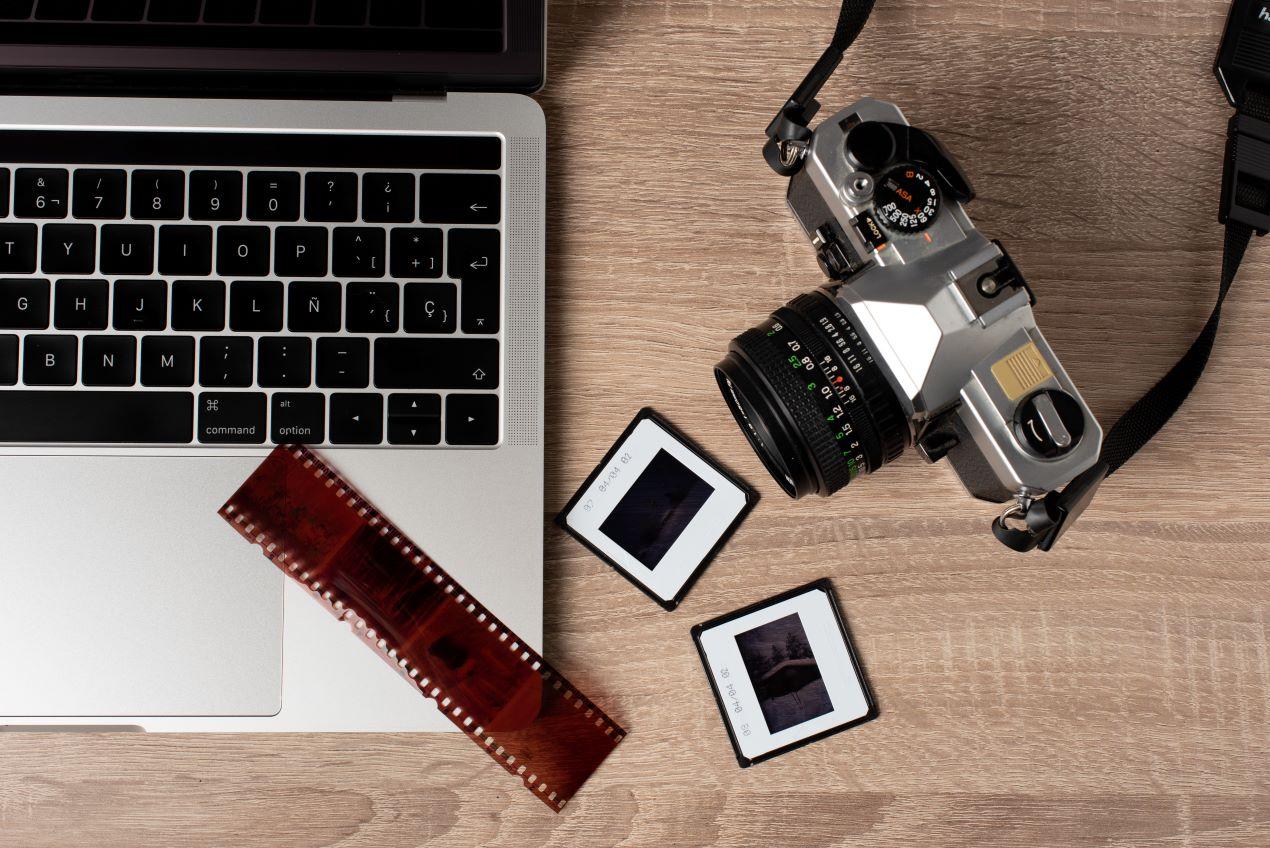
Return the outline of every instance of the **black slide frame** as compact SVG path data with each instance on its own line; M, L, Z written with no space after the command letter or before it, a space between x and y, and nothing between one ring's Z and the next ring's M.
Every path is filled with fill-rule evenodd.
M881 713L855 648L831 582L827 577L813 582L694 626L690 631L702 662L703 668L739 765L744 768L769 760L878 718ZM854 672L860 682L868 710L864 716L830 728L782 747L753 758L744 757L701 639L702 635L706 631L785 601L816 591L823 592L827 597Z
M557 525L667 611L675 611L701 575L733 535L758 502L759 496L756 490L707 454L665 418L650 407L642 408L555 518ZM598 477L606 470L637 427L645 420L650 420L743 492L746 500L745 505L672 599L667 601L657 596L583 536L567 524L567 517Z

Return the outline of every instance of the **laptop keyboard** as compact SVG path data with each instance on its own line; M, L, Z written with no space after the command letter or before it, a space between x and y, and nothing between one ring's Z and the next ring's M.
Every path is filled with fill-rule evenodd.
M409 51L445 49L494 52L503 50L504 0L245 0L0 0L0 24L6 40L42 42L53 34L69 37L84 43L177 46L278 46L314 49L389 49Z
M482 446L500 441L502 143L498 137L71 131L0 131L6 164L0 167L0 443L110 445L254 445L299 442L315 445Z

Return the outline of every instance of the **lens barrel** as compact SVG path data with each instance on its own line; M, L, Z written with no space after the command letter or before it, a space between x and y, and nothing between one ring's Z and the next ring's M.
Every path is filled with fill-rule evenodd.
M900 456L909 444L909 427L902 408L861 333L827 291L819 290L800 296L774 314L768 321L734 339L724 360L716 366L716 378L733 415L769 472L792 498L813 494L832 495L861 474L872 473Z

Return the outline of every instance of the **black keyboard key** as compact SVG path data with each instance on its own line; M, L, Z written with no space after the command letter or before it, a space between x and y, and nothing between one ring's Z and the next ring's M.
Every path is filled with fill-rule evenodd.
M501 239L498 230L474 230L452 229L449 233L448 275L461 281L461 294L462 328L466 334L492 334L498 332L501 318Z
M198 21L202 5L202 0L158 0L158 2L152 2L148 14L148 20L152 22L171 23L192 23Z
M24 20L31 16L35 4L35 0L0 0L0 19L7 20Z
M425 24L429 27L457 29L501 29L503 25L503 0L464 0L464 2L431 2L426 4Z
M392 276L399 279L428 279L442 277L442 263L443 239L441 230L436 228L394 228L391 237L391 268Z
M292 222L299 220L300 206L300 175L295 172L253 171L248 176L248 186L247 207L248 219L253 221Z
M379 278L384 276L385 270L386 237L384 230L378 228L338 227L334 233L334 257L333 262L334 276L341 278Z
M171 327L175 330L185 332L197 331L220 332L225 328L226 304L225 282L218 280L181 280L173 283L172 294Z
M109 286L105 280L59 280L55 285L54 326L60 330L105 330L108 325L109 299Z
M501 218L501 178L495 174L473 174L429 173L423 175L420 196L420 218L424 223L477 224L498 224Z
M283 286L281 282L269 281L235 281L230 287L230 329L237 332L279 332L283 326Z
M126 213L127 173L122 170L99 170L85 169L74 172L72 210L74 217L82 219L117 220L124 218Z
M94 0L92 15L93 21L120 22L136 22L141 21L144 15L147 0Z
M260 15L260 22L266 24L274 24L307 25L311 23L313 8L313 0L262 0Z
M325 277L328 270L328 246L329 232L326 228L316 227L278 227L275 231L276 244L275 249L275 275L282 277Z
M120 280L115 283L114 291L113 328L122 331L153 331L166 329L167 323L167 282L162 280Z
M367 16L368 0L317 0L315 20L318 25L357 26L365 24Z
M493 389L499 386L499 343L491 339L432 338L380 338L375 341L374 385L382 389Z
M309 172L305 179L305 219L311 222L351 222L358 219L358 190L357 177L354 173L340 172Z
M100 269L103 274L143 276L154 272L155 228L148 225L120 225L112 224L102 226L100 240Z
M45 279L0 279L0 329L9 329L36 330L47 329L49 325L50 283Z
M293 332L320 333L333 333L341 330L342 298L341 286L334 282L293 282L288 287L288 328Z
M331 399L330 426L330 440L332 444L377 445L383 441L383 397L378 394L332 394Z
M317 386L321 388L366 388L369 384L369 369L370 357L369 340L362 338L322 338L317 341L316 374Z
M263 444L266 438L266 395L262 393L215 393L203 392L198 397L198 442L205 444Z
M217 274L224 277L245 276L268 276L270 268L270 232L268 227L238 226L225 226L217 229Z
M370 25L375 26L398 27L419 27L422 22L422 0L372 0L370 15Z
M312 365L312 344L310 339L302 337L269 337L260 339L258 353L257 384L266 388L306 388L311 385Z
M33 273L36 267L36 251L38 232L35 224L0 224L0 272L19 273Z
M199 354L199 383L206 387L238 388L251 386L253 382L253 343L250 337L209 337L201 339Z
M12 391L4 393L4 403L0 405L0 442L175 444L188 444L193 434L193 395L187 392Z
M90 0L39 0L35 14L36 20L69 21L82 21L87 18L90 4Z
M48 224L43 229L41 268L46 274L91 274L96 268L96 227L88 224Z
M11 386L17 383L19 360L19 341L17 335L0 335L0 385L6 385ZM4 404L0 402L0 409L3 410ZM0 418L3 414L1 410Z
M409 333L430 333L439 334L455 332L457 325L457 287L450 283L410 283L405 286L403 321L405 331Z
M193 337L181 336L148 336L142 339L141 354L141 382L144 387L188 387L194 385L195 365L195 345Z
M347 328L350 332L363 333L396 333L399 325L399 285L395 283L352 283L347 286Z
M488 446L498 444L500 428L498 396L492 395L463 395L451 394L446 400L445 430L446 442L451 445L462 446Z
M159 273L170 276L208 276L212 269L212 228L208 226L192 225L166 225L159 228Z
M409 223L416 220L416 207L415 200L416 178L410 173L368 173L363 176L362 219L369 223Z
M388 400L388 442L395 445L438 445L441 438L441 396L433 394L392 394Z
M325 440L326 417L325 395L318 393L274 393L271 399L271 439L276 444L322 444Z
M23 383L30 386L71 386L77 382L78 339L74 336L28 335L24 341L23 368Z
M204 15L204 23L213 23L248 24L254 22L257 9L257 0L206 0Z
M190 174L189 185L189 217L194 220L225 221L236 221L241 219L243 214L243 177L240 171L195 171Z
M9 213L10 191L10 181L11 173L9 168L0 168L0 217L7 217Z
M14 215L20 218L40 218L59 219L64 218L68 215L69 173L64 169L18 169L15 174L14 193Z
M102 387L130 387L136 385L137 357L137 341L133 335L108 335L104 336L85 336L83 347L82 381L85 386Z
M137 170L132 173L132 197L131 206L132 218L140 220L178 220L184 217L185 193L185 176L183 172L172 170Z
M441 414L441 396L437 394L399 393L389 394L388 405L388 413L390 418L399 417L430 417L439 418Z

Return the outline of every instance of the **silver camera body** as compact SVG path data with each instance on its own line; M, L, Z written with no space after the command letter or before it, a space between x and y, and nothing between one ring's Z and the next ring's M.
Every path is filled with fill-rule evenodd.
M834 282L826 288L860 332L908 417L910 441L929 462L947 457L970 495L999 504L1017 498L1021 508L1070 482L1098 462L1103 431L1034 321L1032 294L1005 249L976 230L963 206L974 194L959 166L935 139L910 125L899 108L887 102L866 98L821 123L802 150L802 166L792 179L787 202L815 247L823 269Z

